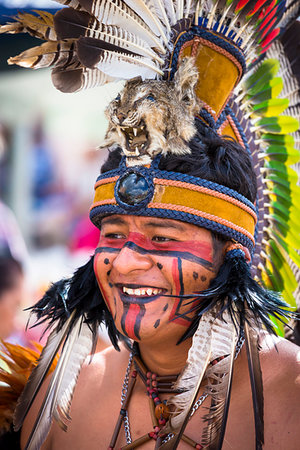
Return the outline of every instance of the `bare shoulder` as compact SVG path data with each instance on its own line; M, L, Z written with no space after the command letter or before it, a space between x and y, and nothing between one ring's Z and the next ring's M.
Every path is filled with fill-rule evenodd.
M260 351L262 365L265 375L269 380L294 382L295 387L300 388L300 347L285 339L264 334L263 334L260 341L261 349L261 353Z

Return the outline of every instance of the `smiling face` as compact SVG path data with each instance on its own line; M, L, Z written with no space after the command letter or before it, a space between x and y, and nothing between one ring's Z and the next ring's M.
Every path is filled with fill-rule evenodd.
M137 341L158 341L167 337L172 338L178 341L194 319L195 313L189 311L200 302L193 295L207 288L217 272L222 261L222 244L213 240L211 232L203 228L175 220L134 216L113 215L103 219L99 244L96 250L94 269L103 296L117 328L122 334ZM187 294L190 298L183 298Z

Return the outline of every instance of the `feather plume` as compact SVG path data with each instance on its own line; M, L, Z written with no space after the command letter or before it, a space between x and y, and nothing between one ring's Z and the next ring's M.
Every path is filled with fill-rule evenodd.
M74 42L70 40L68 41L62 41L54 42L52 41L46 42L39 46L31 48L14 57L8 59L8 64L16 64L22 67L36 69L46 67L55 66L62 66L70 63L76 60L76 55L74 52Z
M83 67L79 62L74 65L67 68L63 67L54 68L52 71L52 81L54 86L60 91L66 93L70 93L77 92L81 90L87 89L103 85L107 83L115 80L115 78L107 75L98 69L91 69Z
M140 75L142 79L149 78L154 78L164 73L152 62L151 59L124 53L120 53L109 50L103 50L103 44L99 43L96 39L90 38L80 38L77 42L77 48L78 58L84 66L91 68L97 68L110 76L129 79Z
M212 333L212 348L211 361L215 361L220 357L224 358L214 364L209 365L205 375L208 381L206 391L211 398L211 406L208 414L203 417L207 424L203 431L201 444L212 449L221 449L225 433L230 401L233 369L237 339L236 326L233 322L228 312L224 312L222 319L218 316L213 324Z
M47 342L41 353L37 366L33 370L23 391L18 401L14 417L14 428L17 432L22 426L25 418L38 393L41 386L46 377L51 366L71 326L75 311L72 314L60 330L54 329L48 338Z
M165 8L170 21L170 24L173 25L176 23L176 16L175 12L174 5L173 1L166 0L164 1L165 5Z
M158 49L160 53L165 54L166 50L160 40L144 21L130 8L121 0L95 0L92 2L89 0L81 0L80 2L84 7L84 9L97 18L98 21L104 24L111 25L116 25L130 32L135 34L148 43L150 46Z
M92 338L85 335L86 327L83 339L81 339L81 328L83 324L84 316L75 320L64 343L58 363L50 381L46 394L26 446L26 450L39 450L49 432L53 416L58 405L58 400L64 401L60 407L64 408L64 412L68 413L68 411L74 388L82 364L85 358L90 352L92 348ZM61 419L61 416L56 415L57 419ZM65 422L59 422L63 427Z
M92 341L97 339L97 335L93 333L91 327L83 321L81 321L77 339L74 344L75 345L70 344L70 349L68 359L63 376L61 379L61 384L57 392L57 404L54 413L54 418L61 424L63 424L63 428L66 432L67 428L65 421L70 419L69 413L74 391L81 367L87 357L91 352L93 347L96 343Z
M165 8L163 0L152 0L153 5L156 14L166 28L167 30L167 34L169 35L171 31L170 22L167 16L166 8Z
M110 47L116 51L134 53L142 56L149 57L163 65L163 59L158 56L145 41L141 39L136 35L125 30L117 26L101 24L97 19L93 18L87 13L74 11L70 9L64 9L55 14L55 27L59 39L72 39L82 37L88 37L98 40L98 47L101 47L101 42L104 50Z
M84 10L84 7L82 5L82 1L80 0L54 0L57 2L63 5L65 5L71 8L73 8L77 10Z
M170 441L173 446L169 447L162 446L163 449L174 448L174 440L179 441L189 418L190 412L196 398L205 372L209 361L211 352L212 330L212 326L214 319L214 315L212 311L202 315L198 328L193 337L193 342L188 354L187 365L175 384L174 389L182 390L182 392L172 397L169 401L169 405L175 408L174 412L167 425L163 430L165 432L171 432L175 434L175 438Z
M0 27L0 33L8 33L13 34L22 33L26 32L35 37L42 39L56 41L56 33L54 29L53 19L53 15L50 13L45 11L35 10L36 16L32 14L26 13L19 13L14 18L16 22L7 24Z
M254 412L256 443L256 450L260 450L264 442L264 411L263 388L262 375L259 357L259 340L258 333L256 333L254 328L249 325L246 320L244 328L245 330L245 339L247 354L252 394Z
M6 342L0 341L0 353L1 361L6 363L0 367L0 396L1 400L0 409L0 437L5 432L9 432L13 423L14 412L19 398L24 388L33 369L36 367L42 348L41 344L35 343L34 344L37 350L34 350ZM55 357L49 369L49 373L52 373L57 363L58 357Z
M159 19L155 16L155 9L152 4L151 0L123 0L131 9L137 13L155 34L161 38L164 42L167 47L168 45L168 38Z

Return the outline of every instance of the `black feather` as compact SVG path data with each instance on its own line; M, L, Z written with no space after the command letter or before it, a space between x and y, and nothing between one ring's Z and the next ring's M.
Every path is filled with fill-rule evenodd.
M192 297L202 299L197 308L197 316L194 322L182 337L180 342L193 335L198 326L199 321L203 313L214 307L216 304L220 304L220 315L228 309L233 321L236 325L245 323L254 324L259 328L265 327L269 333L276 334L276 330L274 325L269 316L273 316L278 320L284 323L294 317L296 314L288 310L289 306L281 297L279 293L267 290L252 278L249 265L246 261L243 250L235 249L228 252L221 267L216 277L212 281L208 289Z
M94 333L97 333L98 327L102 322L106 325L110 339L114 347L119 351L118 340L121 337L115 326L111 315L107 308L98 285L93 269L94 257L93 255L86 264L78 269L70 279L63 279L53 284L46 292L42 299L29 309L36 315L38 321L36 325L49 321L45 331L55 325L60 329L73 310L76 309L75 319L85 314L87 323L89 323Z

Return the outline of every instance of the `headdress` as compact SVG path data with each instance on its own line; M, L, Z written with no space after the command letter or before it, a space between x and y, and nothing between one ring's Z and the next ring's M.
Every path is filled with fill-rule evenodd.
M119 166L100 175L95 186L95 198L89 216L97 226L105 214L127 214L173 218L202 226L234 242L217 277L208 290L201 293L202 307L197 321L188 332L195 332L186 373L199 373L187 392L175 397L173 403L178 409L169 424L175 436L161 448L176 448L204 373L213 380L209 393L213 399L202 443L222 448L229 402L234 350L238 333L245 332L254 401L257 449L263 444L263 407L256 327L262 324L271 332L282 330L282 323L289 315L284 302L273 293L265 290L252 277L260 279L266 287L282 292L284 298L293 308L300 263L298 252L300 242L297 227L299 213L295 201L299 193L296 173L290 166L298 161L300 145L299 124L294 117L299 117L299 58L296 49L300 33L299 22L292 23L299 13L299 1L255 0L226 1L220 0L194 1L142 0L58 0L68 6L54 15L37 10L35 15L19 13L14 22L3 26L0 31L14 33L25 31L47 42L8 60L24 67L38 68L52 66L52 82L62 92L73 92L120 79L130 80L127 91L142 79L143 95L136 99L146 101L146 108L156 108L151 90L155 85L165 95L163 108L174 127L168 128L155 117L152 125L121 110L122 96L115 99L106 110L111 123L103 145L122 152ZM115 347L118 336L97 286L91 261L68 280L64 280L53 286L33 308L41 322L50 319L50 326L56 326L23 394L16 415L15 426L19 429L54 356L64 341L63 350L48 395L47 410L40 413L30 445L43 441L50 427L49 417L54 416L65 428L74 386L84 357L91 351L98 323L105 319ZM189 142L196 136L199 128L207 128L219 136L230 136L240 144L240 151L251 154L257 175L258 194L253 203L234 189L217 182L182 173L161 169L161 160L191 153ZM222 367L222 377L207 367L210 353L212 358L220 357L220 341L223 337L225 346L222 350L227 356ZM179 106L172 116L167 105L175 101ZM196 347L201 356L197 366L192 364ZM252 255L252 276L244 253ZM226 326L220 326L220 316Z

